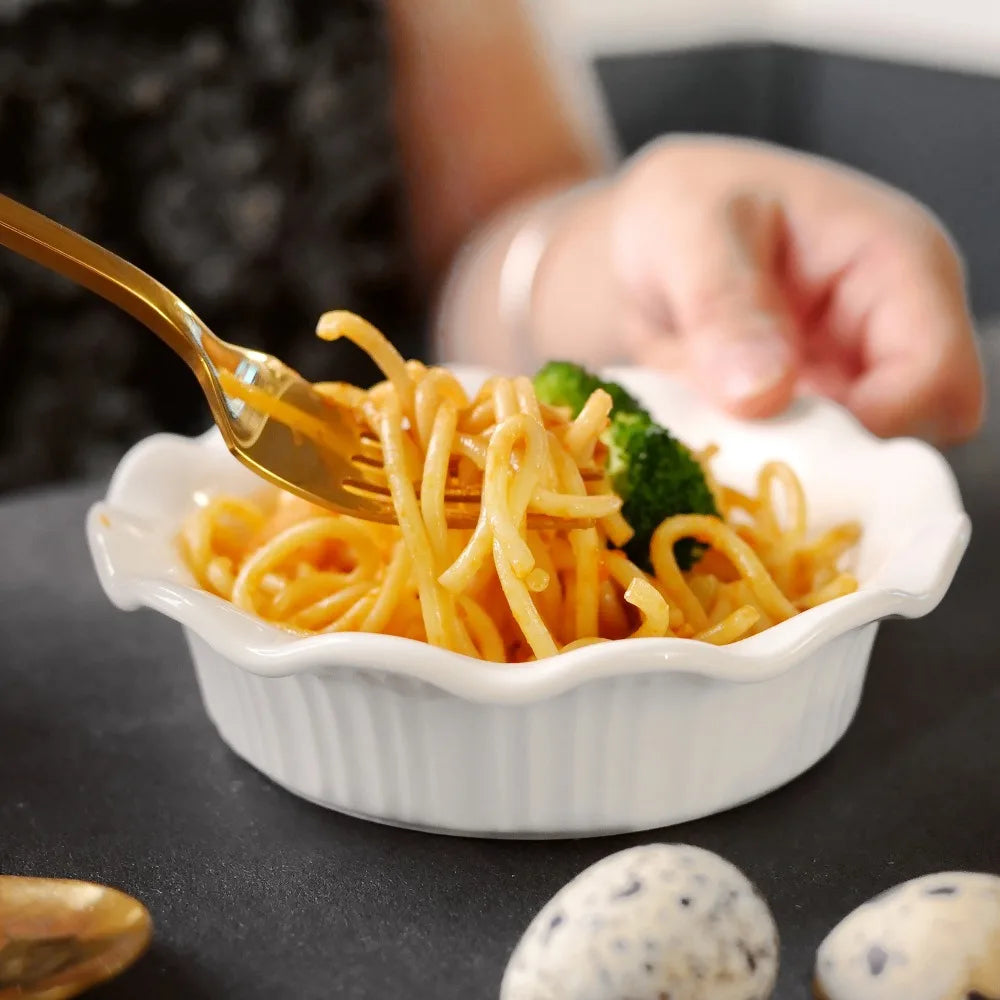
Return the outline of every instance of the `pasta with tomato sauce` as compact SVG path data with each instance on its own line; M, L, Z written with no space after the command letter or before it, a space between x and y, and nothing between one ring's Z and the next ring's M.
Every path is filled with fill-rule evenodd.
M587 644L629 638L673 637L718 644L735 642L857 588L855 579L839 567L859 538L859 526L848 522L811 537L804 489L789 466L776 461L761 467L754 490L745 493L715 482L711 474L712 448L695 456L705 472L718 514L678 513L666 517L652 535L645 569L622 551L633 533L602 464L613 400L597 389L578 413L539 401L530 377L494 377L470 394L448 370L405 360L374 327L351 313L333 312L321 317L317 333L328 340L345 336L369 353L387 377L368 391L342 383L316 384L317 391L355 410L382 447L385 479L397 514L397 525L371 523L333 513L270 487L253 496L215 496L194 507L178 537L184 559L199 586L266 621L302 634L361 631L402 636L489 661L516 663L547 657ZM445 498L449 484L456 481L482 490L478 520L472 529L448 526ZM686 570L677 559L677 543L692 539L699 544L700 557ZM546 517L545 527L532 527L531 514ZM295 415L280 416L295 428Z

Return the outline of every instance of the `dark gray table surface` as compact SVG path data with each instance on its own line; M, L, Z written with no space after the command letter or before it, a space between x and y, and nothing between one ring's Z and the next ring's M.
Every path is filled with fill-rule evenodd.
M842 743L807 775L757 803L678 828L636 836L571 842L497 842L444 838L376 826L314 807L280 790L224 748L204 714L178 627L152 614L113 611L100 590L84 548L82 516L99 488L72 488L9 500L0 506L0 872L79 877L114 884L144 900L157 924L153 948L129 973L93 994L94 1000L235 998L239 1000L417 997L463 1000L495 996L507 956L531 916L554 891L586 865L624 846L658 840L693 842L729 857L756 881L771 903L784 940L778 1000L807 996L813 951L827 930L846 912L881 888L922 873L953 868L1000 871L1000 663L1000 526L994 516L1000 491L1000 420L980 440L952 456L974 524L974 539L950 595L936 613L922 621L888 624L880 635L859 714Z

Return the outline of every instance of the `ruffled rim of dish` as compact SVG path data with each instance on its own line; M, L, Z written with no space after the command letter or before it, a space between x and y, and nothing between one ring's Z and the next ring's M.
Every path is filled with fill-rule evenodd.
M121 460L105 500L94 505L87 515L87 537L102 586L113 603L124 610L149 607L188 628L222 656L255 675L276 677L351 669L416 679L468 700L513 704L553 697L585 683L614 676L657 673L687 674L736 683L760 682L783 673L823 645L852 630L889 617L917 618L930 612L945 595L968 544L972 529L947 462L931 446L911 439L880 440L869 433L841 408L823 400L803 400L778 421L792 427L808 424L826 435L833 434L845 444L901 453L923 477L932 475L947 486L908 540L897 546L875 577L855 593L808 610L757 635L723 647L686 639L625 639L578 648L544 660L520 665L494 664L409 639L364 633L325 634L302 637L256 618L186 582L179 554L163 527L143 516L141 499L158 476L169 475L176 462L225 452L215 429L194 439L159 433L139 443ZM138 554L142 570L123 553ZM629 372L615 371L625 381Z

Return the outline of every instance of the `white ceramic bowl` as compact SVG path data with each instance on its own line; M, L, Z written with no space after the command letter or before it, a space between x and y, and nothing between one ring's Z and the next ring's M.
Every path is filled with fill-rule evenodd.
M492 665L410 640L358 633L297 638L193 587L174 545L175 533L197 490L251 492L261 483L228 455L214 430L196 440L157 434L130 450L112 479L106 501L91 509L86 527L97 572L108 596L120 609L153 608L183 625L208 714L233 750L286 789L330 808L398 825L483 836L556 837L656 828L715 812L762 795L797 776L828 752L847 729L858 704L878 621L891 616L918 617L934 609L949 585L969 539L970 525L947 464L932 448L912 440L876 440L840 409L824 401L804 400L779 419L752 425L729 420L662 375L634 369L609 372L645 401L661 421L695 448L714 441L723 447L715 467L722 481L749 487L762 463L775 457L790 462L805 483L812 530L855 517L865 530L854 566L861 589L726 648L678 639L629 640L587 647L527 666ZM483 373L460 372L473 385Z

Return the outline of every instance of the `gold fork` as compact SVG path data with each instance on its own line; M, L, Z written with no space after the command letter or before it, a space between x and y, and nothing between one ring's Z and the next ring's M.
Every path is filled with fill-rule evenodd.
M319 395L301 375L271 355L234 345L217 338L180 298L135 266L80 235L0 193L0 244L66 277L112 302L154 332L188 364L198 379L229 452L264 479L311 502L345 515L392 524L396 515L385 484L372 477L381 461L371 461L371 439L351 410ZM224 381L246 398L262 392L323 425L322 444L287 427L277 416L268 416L237 396L224 391ZM450 482L446 494L446 515L450 527L467 527L475 523L481 498L479 491ZM581 527L590 523L529 514L528 527Z

